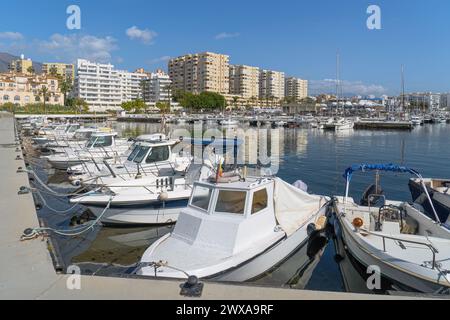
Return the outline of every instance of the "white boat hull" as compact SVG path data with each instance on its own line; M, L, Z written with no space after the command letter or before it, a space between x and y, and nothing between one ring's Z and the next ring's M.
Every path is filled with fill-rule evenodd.
M443 288L450 286L450 284L445 285L445 280L442 278L443 284L440 285L423 277L419 277L419 273L407 272L407 268L400 268L400 266L395 264L400 264L402 260L398 260L386 254L379 254L376 252L369 250L353 236L353 231L348 229L348 225L340 220L343 218L338 218L343 240L351 255L355 258L363 265L367 267L372 266L376 266L380 268L380 273L386 278L395 283L399 283L416 291L427 293L432 293Z

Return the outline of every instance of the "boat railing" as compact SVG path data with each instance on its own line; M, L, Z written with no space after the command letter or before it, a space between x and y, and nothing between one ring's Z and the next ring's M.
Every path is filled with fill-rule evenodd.
M368 230L361 228L358 229L358 230L365 233L373 236L382 238L383 242L383 252L387 252L386 247L386 239L390 240L397 241L402 249L407 249L403 244L403 242L408 243L419 245L429 248L432 253L432 269L433 271L436 267L436 253L440 253L439 252L432 244L416 241L398 238L399 237L388 236L383 234L372 232Z

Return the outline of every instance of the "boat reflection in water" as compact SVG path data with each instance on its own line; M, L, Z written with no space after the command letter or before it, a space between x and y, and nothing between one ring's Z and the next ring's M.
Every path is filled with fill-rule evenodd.
M288 258L280 264L276 266L260 277L258 279L250 280L249 283L266 286L279 286L300 289L305 289L322 257L328 242L329 236L328 229L313 235L311 235L307 243L300 248Z

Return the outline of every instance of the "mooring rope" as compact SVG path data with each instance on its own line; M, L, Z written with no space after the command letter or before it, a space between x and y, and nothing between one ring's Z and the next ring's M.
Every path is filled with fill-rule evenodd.
M75 228L71 230L55 230L57 229L47 227L43 228L42 227L30 229L26 229L22 235L20 240L22 241L34 239L50 231L58 235L65 236L77 236L82 234L92 229L99 222L110 207L113 198L111 196L107 205L104 209L102 213L93 222L86 226L82 226L78 228ZM82 229L81 232L77 230Z

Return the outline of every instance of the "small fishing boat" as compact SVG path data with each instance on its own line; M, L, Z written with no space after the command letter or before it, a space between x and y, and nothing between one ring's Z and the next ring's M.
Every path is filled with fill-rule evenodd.
M421 179L415 178L411 178L409 182L409 187L414 203L422 207L425 214L435 222L441 224L444 229L448 232L450 232L450 179L441 179L425 178ZM424 191L424 187L425 187L432 201L433 207L431 206L426 193ZM435 216L434 209L436 213Z
M187 208L183 209L173 232L159 239L145 252L137 269L137 274L150 277L185 278L192 276L223 281L245 281L256 278L276 265L307 244L310 236L325 227L326 221L325 215L327 211L329 201L326 197L310 194L285 182L279 178L259 177L246 177L236 173L219 174L205 182L196 182Z
M344 175L347 183L345 197L336 197L334 203L334 209L337 223L334 227L339 230L349 252L364 266L377 266L380 270L382 276L408 290L429 293L444 292L450 288L450 238L443 233L441 227L434 223L418 209L406 202L386 200L378 183L379 177L377 173L377 182L366 190L359 205L349 195L349 187L352 174L356 171L385 171L410 173L422 178L418 172L409 168L390 164L384 165L361 164L353 166L347 169Z

